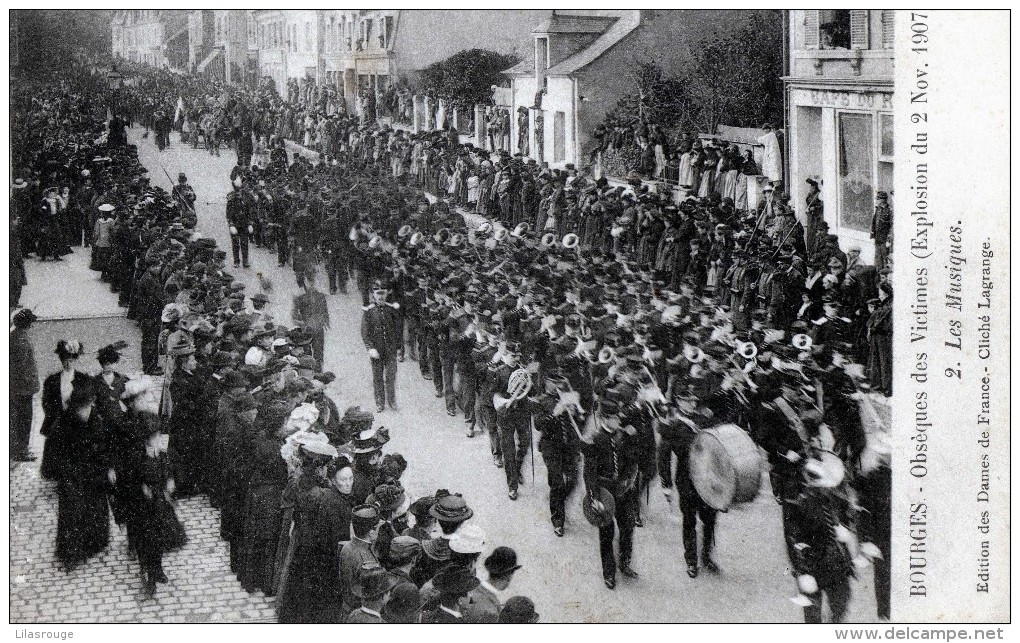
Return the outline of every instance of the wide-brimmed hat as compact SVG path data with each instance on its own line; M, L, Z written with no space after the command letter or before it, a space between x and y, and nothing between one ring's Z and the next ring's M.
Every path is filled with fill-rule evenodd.
M378 429L368 429L359 433L350 443L351 452L355 454L365 454L374 452L380 450L384 443L379 440ZM385 427L379 427L380 429Z
M603 487L599 487L597 494L597 500L602 505L600 509L594 505L594 501L591 494L585 494L582 503L582 510L587 521L594 526L601 528L610 524L614 520L615 512L615 500L611 493Z
M486 543L486 535L484 530L479 526L472 524L461 526L449 539L449 548L454 552L464 554L479 554L484 551Z
M451 494L438 499L429 510L430 515L441 521L448 522L462 522L470 519L473 515L473 511L468 507L466 502L460 494Z
M471 570L465 568L454 566L447 566L434 577L433 582L433 587L443 595L463 595L475 589L480 585L480 581Z

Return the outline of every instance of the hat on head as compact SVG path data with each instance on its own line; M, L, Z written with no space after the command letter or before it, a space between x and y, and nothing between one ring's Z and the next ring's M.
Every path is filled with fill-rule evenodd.
M260 292L250 297L251 301L255 302L268 303L269 299L265 294Z
M398 579L374 562L368 562L363 565L359 573L359 579L351 589L351 593L360 598L369 600L381 597L397 585Z
M532 600L526 597L520 596L514 596L507 600L500 611L498 618L498 623L507 624L526 624L536 622L539 616L535 610L535 606Z
M406 564L412 561L422 550L421 543L416 539L410 536L401 535L394 537L390 544L389 558L393 565L398 566Z
M417 518L415 519L420 519L430 515L430 511L437 499L433 496L424 496L414 501L409 508L409 512Z
M81 343L75 340L60 340L58 343L55 351L60 359L75 358L79 358L83 350Z
M517 555L514 549L506 546L498 546L485 560L484 565L490 576L495 577L500 577L505 576L521 568L518 562Z
M473 511L468 507L466 502L460 494L451 494L437 499L433 506L430 508L429 513L438 520L446 522L463 522L469 519L473 516Z
M378 508L370 504L363 504L355 507L352 512L352 523L361 526L371 527L376 525L380 521Z
M414 621L421 606L421 599L419 590L414 583L403 582L394 587L388 600L383 610L387 622L410 623Z
M390 480L385 483L376 486L371 495L366 499L366 503L378 506L381 512L393 512L395 516L406 512L410 505L410 501L402 485L397 480ZM403 511L399 511L402 507Z
M443 595L453 595L458 596L466 594L475 589L480 585L480 581L471 570L464 568L450 565L446 567L435 576L433 580L433 587Z
M117 363L121 357L120 351L123 350L120 343L116 343L105 346L97 352L97 360L100 365Z
M116 210L115 206L111 204L103 204L98 207L98 211L105 212L112 212Z
M23 308L14 312L11 317L11 324L18 328L28 328L37 318L33 311L27 308Z
M457 530L449 539L449 544L451 551L464 554L479 554L484 550L486 542L486 535L484 530L479 526L472 524L467 524Z

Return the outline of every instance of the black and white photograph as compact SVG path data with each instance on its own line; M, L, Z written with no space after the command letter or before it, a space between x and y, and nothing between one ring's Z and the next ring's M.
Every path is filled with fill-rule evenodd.
M990 273L1008 269L1008 213L984 230L977 215L927 213L928 148L920 136L927 92L928 15L888 9L78 9L9 11L10 624L215 623L363 624L686 623L872 624L881 633L901 614L940 620L927 567L963 564L970 588L981 550L999 596L1008 596L1008 401L994 398L958 453L960 469L990 468L977 450L998 451L980 490L923 495L955 456L939 418L928 432L928 402L973 407L980 381L977 314L994 316L999 359L1008 360L1008 275L981 290L982 256ZM1009 621L1008 606L951 611L954 621ZM951 530L927 522L960 510L960 562L949 561ZM952 314L959 303L961 319L929 324L921 304Z

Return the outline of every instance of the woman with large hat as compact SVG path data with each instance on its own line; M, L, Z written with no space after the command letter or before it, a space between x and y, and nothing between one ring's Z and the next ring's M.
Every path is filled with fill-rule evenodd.
M168 357L173 359L172 380L169 385L169 393L173 406L168 425L168 432L170 436L170 453L177 476L177 497L187 497L199 493L199 485L204 477L209 455L208 450L202 448L204 444L203 433L208 430L208 418L203 417L201 401L204 393L204 382L197 372L197 362L194 346L186 333L174 334L174 340L168 343L167 351Z
M116 481L114 470L109 465L108 440L101 417L95 412L96 392L93 384L87 381L72 390L53 434L59 436L64 450L58 465L58 512L56 542L56 555L65 571L69 572L88 559L106 548L109 541L109 512L107 498L108 485Z
M278 618L280 623L307 623L338 622L341 615L337 552L338 542L331 539L339 535L333 530L323 530L322 516L329 494L327 475L331 461L338 456L337 449L327 442L310 442L301 445L302 470L296 486L290 549L282 576L278 606Z
M178 519L172 497L175 485L166 452L167 438L161 433L158 412L158 386L153 381L144 379L127 382L121 397L130 407L123 417L121 425L127 441L117 460L117 476L118 500L126 520L129 544L141 564L145 593L150 596L155 595L157 583L167 583L168 579L163 569L162 560L165 553L179 549L187 543L185 529Z
M72 394L76 390L91 384L90 376L75 369L83 349L80 342L73 340L60 340L55 351L62 364L61 370L48 376L43 382L42 405L44 416L40 432L46 439L41 466L41 474L45 479L58 480L60 467L67 451L63 434L59 426L60 419L66 411Z

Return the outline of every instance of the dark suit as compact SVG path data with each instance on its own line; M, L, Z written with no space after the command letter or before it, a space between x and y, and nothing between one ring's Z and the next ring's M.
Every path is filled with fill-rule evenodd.
M363 308L364 312L361 328L361 332L366 348L370 350L375 349L379 355L378 359L372 358L373 383L375 398L378 407L383 407L387 401L392 406L396 404L395 390L397 366L397 355L402 345L399 318L397 311L391 304L371 304Z
M18 328L11 333L9 350L10 364L9 396L10 402L10 457L27 456L31 432L33 413L33 396L40 388L39 378L32 345L26 329Z
M698 494L691 480L689 467L690 449L696 434L694 428L679 420L672 425L661 425L660 432L661 440L658 457L658 468L662 489L669 490L675 482L678 496L678 502L683 518L682 530L685 559L688 566L696 566L698 562L697 535L696 531L697 521L700 516L702 523L702 560L710 559L714 543L716 511L707 505ZM677 464L674 476L672 462L672 455L675 455Z

